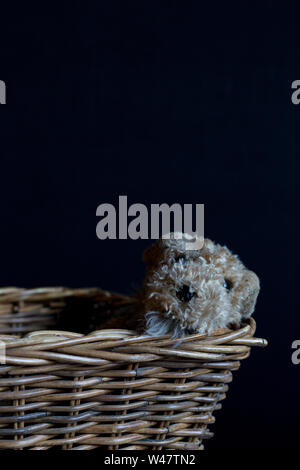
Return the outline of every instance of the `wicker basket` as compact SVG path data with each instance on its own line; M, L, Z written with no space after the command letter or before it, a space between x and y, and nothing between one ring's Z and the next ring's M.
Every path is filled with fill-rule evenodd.
M74 311L80 312L81 319L104 309L110 310L134 302L133 298L101 291L97 289L78 289L50 288L27 290L10 288L0 290L0 340L5 341L6 349L6 363L0 366L0 449L34 449L38 450L59 449L88 450L98 448L130 450L203 450L202 441L212 436L207 427L214 422L213 412L221 407L220 401L224 399L232 378L232 371L239 368L241 360L249 356L251 346L266 346L266 340L254 338L255 324L253 318L239 330L219 330L210 336L191 335L179 342L168 337L153 338L139 335L129 330L102 330L87 334L54 330L34 331L63 324L60 320Z

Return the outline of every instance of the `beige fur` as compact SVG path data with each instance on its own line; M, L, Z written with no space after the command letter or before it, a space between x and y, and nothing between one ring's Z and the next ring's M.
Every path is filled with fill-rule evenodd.
M204 239L204 246L199 250L186 250L186 240L172 238L160 240L146 250L143 259L148 265L144 283L143 300L146 316L146 333L153 335L170 334L176 337L195 332L204 333L209 333L218 328L233 327L239 326L243 320L249 318L253 312L259 290L259 280L255 273L246 269L240 260L227 248L215 243L208 239Z

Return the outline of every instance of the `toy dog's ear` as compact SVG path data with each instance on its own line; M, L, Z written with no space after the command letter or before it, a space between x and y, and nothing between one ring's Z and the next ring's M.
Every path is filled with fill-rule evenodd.
M160 240L161 246L162 244L163 249L171 251L170 252L170 253L183 254L186 252L186 239L184 238L184 234L178 233L172 234L174 233L171 233L169 238L164 238Z
M241 306L241 314L243 319L249 318L253 312L255 308L256 302L260 289L260 283L259 279L253 271L247 270L246 271L241 282L240 293L242 299Z
M170 258L173 256L178 256L182 255L186 253L186 241L184 238L183 234L175 233L176 234L171 233L168 238L164 238L160 239L145 250L143 254L143 261L148 264L155 264L165 258Z
M188 252L194 252L194 254L198 252L203 248L205 239L195 234L192 235L188 233L180 232L173 232L163 239L162 241L169 250L173 253L181 254L185 254Z
M144 251L143 256L142 258L145 263L149 264L153 264L162 257L162 253L164 249L161 244L162 243L156 242L150 246Z
M174 232L160 239L155 243L145 250L143 257L144 262L151 265L156 264L164 259L170 259L178 257L184 255L188 255L189 258L199 254L199 249L192 250L190 247L191 242L193 239L191 235L179 232ZM196 238L196 241L201 240Z

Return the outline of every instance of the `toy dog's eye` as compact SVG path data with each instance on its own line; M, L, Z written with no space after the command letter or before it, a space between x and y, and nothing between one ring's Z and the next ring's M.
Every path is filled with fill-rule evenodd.
M186 262L186 258L185 255L180 255L176 257L174 258L176 259L174 259L176 263L180 261L181 260L182 260L184 264Z
M195 295L195 293L191 291L189 286L187 285L183 285L176 293L176 295L180 301L185 302L189 302Z
M232 280L231 282L229 279L224 279L224 283L223 285L227 290L231 290L233 286Z

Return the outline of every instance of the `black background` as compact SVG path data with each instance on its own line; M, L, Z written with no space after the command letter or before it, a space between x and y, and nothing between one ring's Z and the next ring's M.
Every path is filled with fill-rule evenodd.
M215 438L207 443L208 453L221 448L298 448L300 410L298 377L300 368L291 363L291 343L300 336L299 303L299 208L300 108L291 103L291 82L300 78L299 19L300 9L297 3L253 2L97 2L22 3L1 5L0 79L7 84L7 106L0 106L0 169L1 221L0 244L1 255L0 285L37 286L50 285L95 286L131 293L143 278L144 267L140 257L147 241L117 240L100 241L96 237L96 207L104 201L117 205L119 195L127 195L129 203L205 203L205 235L229 246L261 279L262 288L255 315L258 326L257 335L269 339L269 348L255 351L236 374L223 408L216 416Z

